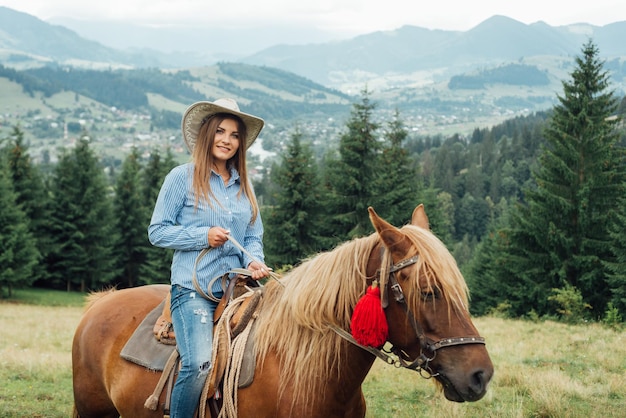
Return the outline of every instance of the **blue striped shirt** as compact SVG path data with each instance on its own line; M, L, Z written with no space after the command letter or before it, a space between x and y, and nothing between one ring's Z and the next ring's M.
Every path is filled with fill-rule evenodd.
M187 163L174 168L166 177L159 193L148 230L148 236L151 243L156 246L175 250L171 268L171 282L193 290L192 276L196 259L203 248L208 248L208 232L211 227L216 226L229 230L231 235L258 261L264 262L263 246L262 242L263 228L260 214L252 224L252 210L250 202L244 194L238 195L241 181L238 172L232 167L230 180L226 186L221 176L214 172L211 173L210 184L214 196L212 207L201 199L196 212L195 205L195 195L192 187L193 163ZM210 280L234 268L245 268L252 260L230 242L226 241L224 245L211 250L201 259L196 269L196 277L202 289L207 291ZM215 294L221 291L221 281L217 279L212 290Z

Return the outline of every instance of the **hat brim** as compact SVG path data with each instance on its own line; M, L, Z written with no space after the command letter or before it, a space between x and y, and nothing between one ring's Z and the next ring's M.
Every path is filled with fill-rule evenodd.
M205 117L220 113L232 114L241 118L246 127L247 132L246 145L247 150L257 138L264 125L264 120L258 117L218 105L212 102L202 101L193 104L185 111L181 123L183 139L189 151L192 152L196 143L201 126L201 122Z

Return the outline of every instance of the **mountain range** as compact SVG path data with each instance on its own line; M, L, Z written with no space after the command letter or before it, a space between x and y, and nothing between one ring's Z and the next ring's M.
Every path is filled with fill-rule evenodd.
M403 73L408 74L420 71L434 71L446 69L445 74L450 75L478 67L493 66L541 56L567 57L579 53L582 45L589 38L593 38L605 57L626 56L626 46L622 40L626 38L626 21L600 27L582 24L562 27L553 27L541 22L528 25L503 16L493 16L470 30L464 32L426 29L412 26L405 26L393 31L377 32L334 43L304 46L278 45L264 50L242 60L243 62L274 66L303 75L321 83L332 82L332 73L339 71L349 72L366 71L378 75Z
M0 6L0 63L25 65L54 61L58 63L108 68L125 67L183 68L212 65L219 61L242 62L254 65L275 67L303 76L328 87L342 88L348 80L366 81L425 72L436 75L434 79L439 80L480 68L491 67L513 62L532 62L550 57L544 64L549 71L562 75L549 68L579 53L583 44L590 38L598 45L603 57L609 60L626 57L626 20L599 27L583 23L554 27L542 22L525 24L504 16L495 15L467 31L433 30L408 25L391 31L379 31L347 39L297 45L298 36L292 36L275 45L252 51L272 39L277 39L278 34L254 27L236 37L223 30L161 27L157 28L141 27L128 24L77 21L70 19L56 18L53 22L64 22L64 26L45 22L33 16ZM116 49L105 44L116 44ZM248 46L243 48L245 38ZM319 33L315 37L323 39Z
M44 115L58 125L73 113L82 114L85 104L93 100L100 110L102 120L111 120L119 117L115 108L138 112L168 118L174 134L181 114L191 101L227 95L235 97L248 108L284 127L322 121L337 131L361 91L367 90L378 106L381 122L388 119L398 109L412 133L467 133L478 127L489 126L512 117L553 106L584 44L591 40L597 45L611 77L611 86L620 98L626 89L626 20L599 27L584 23L554 27L541 22L525 24L504 16L493 16L468 31L434 30L405 25L393 31L380 31L345 39L325 40L315 43L297 43L305 38L303 30L269 47L266 43L279 38L278 32L270 34L246 32L235 37L230 32L173 28L141 28L131 25L80 22L58 18L54 22L64 21L67 26L46 22L28 14L0 6L0 65L5 68L0 78L0 108L11 117L0 124L7 126L29 115ZM119 70L137 71L138 75L112 74L109 80L118 84L98 93L89 89L100 76L68 69L89 70ZM27 91L23 80L29 80L30 87L45 84L51 80L36 81L43 73L54 79L67 95L50 98ZM123 84L133 79L132 93L148 105L144 110L120 102L125 96L111 97L113 91L130 92ZM329 130L318 125L309 129L325 136ZM242 35L254 40L241 49ZM52 67L49 72L32 72L44 66ZM316 33L309 36L321 39L328 35ZM163 76L149 76L156 68Z

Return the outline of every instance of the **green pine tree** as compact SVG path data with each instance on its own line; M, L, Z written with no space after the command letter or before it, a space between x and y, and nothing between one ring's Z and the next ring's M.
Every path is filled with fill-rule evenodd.
M155 203L162 184L165 177L169 172L177 164L174 158L171 148L167 147L164 158L158 148L155 148L151 151L146 165L142 171L142 182L143 186L142 190L143 196L146 206L152 209Z
M34 280L33 270L38 263L39 255L36 245L36 241L29 230L27 217L17 203L17 199L4 158L0 158L0 297L4 297L4 289L8 290L6 294L10 297L14 288L21 288L30 286Z
M28 151L28 147L24 142L24 132L16 125L10 137L10 142L6 149L10 174L16 197L16 201L26 216L29 231L36 241L36 246L41 257L45 257L51 245L50 238L46 233L46 225L49 221L50 198L46 190L43 178L39 171L38 166L33 164ZM43 280L46 276L46 269L38 268L32 271L33 280Z
M582 57L577 58L571 81L563 82L564 95L559 97L559 104L554 107L554 113L545 130L546 145L542 148L537 169L532 173L537 187L525 189L526 204L511 213L510 227L498 230L501 243L494 252L492 259L501 260L502 266L492 273L499 279L492 285L507 289L506 297L511 303L511 310L519 316L533 310L542 315L556 312L548 299L554 289L562 289L568 286L581 292L584 303L591 305L597 319L603 314L611 296L606 263L614 258L611 252L612 241L609 230L620 210L619 196L623 196L625 183L624 149L619 146L615 120L610 117L616 110L616 102L608 88L609 76L598 57L599 51L590 40L582 49Z
M479 241L485 233L489 222L489 203L483 198L477 198L467 192L457 203L455 213L455 233L457 239L462 239L466 235L471 238Z
M471 295L471 313L478 315L484 315L492 312L497 308L510 305L511 296L521 291L514 280L502 280L507 274L511 274L508 263L506 250L509 245L507 230L508 222L508 205L505 199L501 200L493 209L494 213L487 228L487 232L475 250L472 258L464 270L465 275Z
M164 159L158 149L153 149L146 165L142 171L142 189L143 203L146 208L145 213L145 218L142 222L143 230L142 236L147 239L147 230L157 197L164 179L168 172L176 165L171 148L167 148ZM140 267L139 274L143 283L169 283L170 279L170 269L174 250L161 248L150 245L148 240L148 246L146 249L146 258L144 263Z
M116 183L114 203L114 216L116 220L116 235L118 239L115 248L116 260L118 264L116 269L120 274L115 281L123 287L131 287L145 283L140 274L140 268L146 262L148 249L150 245L147 237L145 224L147 207L144 203L142 196L141 181L140 175L141 167L137 148L133 147L131 152L124 161Z
M456 175L463 167L463 155L465 151L465 147L456 136L445 141L439 148L434 157L433 178L435 186L443 191L449 193L453 196L457 195L457 187L458 179Z
M266 250L266 262L276 266L295 265L304 258L318 251L322 247L319 236L320 196L321 191L312 152L308 144L302 142L302 133L297 127L287 147L281 163L274 168L271 175L272 182L279 186L276 198L276 205L268 209L267 215L264 219Z
M626 317L626 234L623 232L626 231L626 197L620 199L622 209L616 218L615 222L610 226L610 232L612 240L612 244L611 249L614 256L613 260L606 261L605 264L609 271L607 280L611 294L610 302L612 306L622 313L622 317Z
M370 100L368 90L363 89L361 102L353 105L350 118L347 123L347 132L341 136L339 148L339 158L327 166L327 183L330 187L330 194L327 206L329 210L327 224L331 228L327 232L339 242L365 235L372 232L367 207L375 204L377 198L375 184L380 168L378 151L382 145L378 142L377 135L379 125L373 121L373 111L377 105Z
M413 209L421 202L418 201L420 181L418 177L418 170L414 167L413 162L403 144L409 135L396 108L392 121L388 122L384 137L386 141L381 156L381 174L374 179L377 198L374 205L380 215L394 225L400 226L409 223Z
M112 215L111 195L103 169L89 145L89 136L83 132L74 149L64 152L57 165L52 187L53 199L50 229L54 240L54 245L47 259L48 268L55 287L64 286L68 291L77 288L82 291L93 290L112 284L116 272L114 268L116 264L113 254L113 247L116 241L114 223Z
M431 230L435 235L451 249L454 243L453 239L454 229L455 209L452 197L448 192L441 191L434 186L434 181L427 181L428 187L422 187L420 191L418 201L423 204L427 211Z

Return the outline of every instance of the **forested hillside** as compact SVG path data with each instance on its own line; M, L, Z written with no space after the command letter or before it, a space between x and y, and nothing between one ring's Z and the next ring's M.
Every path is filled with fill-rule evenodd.
M94 100L105 105L125 110L150 110L148 95L155 94L172 101L184 104L206 99L206 95L193 85L201 81L199 77L193 75L187 70L166 72L159 69L143 69L99 71L53 65L19 71L0 65L0 77L4 77L21 85L25 93L31 96L41 92L47 98L64 91L70 91ZM275 119L293 118L308 112L318 112L332 109L333 102L340 104L342 100L348 100L350 96L324 87L302 77L273 68L252 66L241 64L219 63L216 68L224 77L216 77L215 87L251 101L259 109L251 109L267 118L270 114ZM282 92L299 100L277 100L276 94ZM178 123L165 127L178 128ZM242 87L246 83L255 87Z
M522 86L528 86L547 85L551 82L546 72L543 72L533 66L516 64L507 65L488 70L483 70L472 75L467 74L463 75L453 76L447 86L452 90L463 89L474 89L479 90L484 89L487 84L493 84L498 83Z
M380 117L377 105L366 88L352 105L350 115L335 144L320 155L316 137L294 125L289 138L284 138L281 154L268 166L254 167L254 181L266 228L265 239L267 262L276 269L287 268L307 256L372 232L367 215L367 206L373 206L379 214L397 226L406 223L417 203L425 203L433 230L453 252L466 277L473 295L472 308L476 313L497 312L513 316L529 315L598 320L612 312L615 319L626 312L626 281L623 231L626 215L623 199L626 186L624 150L626 139L622 118L625 102L608 90L608 78L593 44L585 45L571 80L566 80L558 105L551 110L509 120L491 128L475 129L472 135L411 135L399 110L390 118ZM84 129L75 147L65 149L57 163L34 164L18 126L3 140L0 211L3 215L0 287L5 297L15 287L32 285L73 290L96 289L114 284L121 287L168 281L169 253L148 245L146 229L157 192L164 175L175 163L171 149L156 145L145 155L133 147L121 166L99 159L93 150L90 132Z

